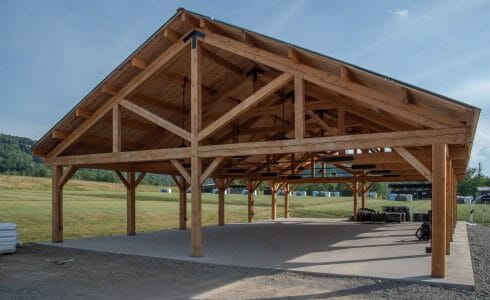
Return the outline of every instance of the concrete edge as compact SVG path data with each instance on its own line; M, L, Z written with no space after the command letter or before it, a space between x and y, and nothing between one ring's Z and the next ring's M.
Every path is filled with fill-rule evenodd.
M58 246L48 242L37 242L32 244L38 245L44 247L49 247L59 249L70 249L78 251L110 254L114 255L129 256L156 259L168 262L182 264L200 265L213 266L227 268L253 270L271 271L275 273L287 273L304 274L328 278L332 277L339 278L360 278L373 279L390 282L421 284L435 287L454 288L464 290L474 291L475 289L474 285L452 283L432 281L409 279L394 279L372 276L355 275L306 271L292 270L277 268L256 267L236 265L234 264L220 264L201 261L195 261L200 258L181 259L167 258L151 256L146 256L134 254L120 253L83 249L69 246ZM428 276L427 279L433 279L432 277Z

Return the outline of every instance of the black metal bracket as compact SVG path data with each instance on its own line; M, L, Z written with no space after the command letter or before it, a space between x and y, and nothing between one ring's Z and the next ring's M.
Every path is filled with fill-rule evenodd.
M187 42L190 38L191 40L191 48L194 49L196 48L197 44L197 39L200 38L205 38L206 34L202 32L197 30L194 30L191 32L183 38L183 42Z

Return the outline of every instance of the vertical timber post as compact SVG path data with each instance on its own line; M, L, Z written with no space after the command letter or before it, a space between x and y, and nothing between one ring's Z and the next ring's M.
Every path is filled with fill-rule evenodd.
M357 215L358 197L358 183L357 178L353 183L353 219L355 223L358 220Z
M135 210L136 210L135 205L135 191L136 187L135 180L135 171L131 171L127 173L127 180L128 184L127 191L127 235L135 235L135 224L136 220L135 219L136 215Z
M224 226L225 224L225 194L226 188L225 179L223 178L215 178L214 181L216 186L218 190L218 225L220 226Z
M248 222L253 222L254 220L254 194L255 190L254 187L254 183L252 180L248 180L246 184L247 190L248 191L247 194L248 202L247 200L248 211L248 215L247 213L248 219L247 217Z
M201 108L202 102L201 75L201 65L202 61L201 52L201 46L198 37L198 32L194 32L191 41L191 192L192 211L191 220L191 234L192 256L197 257L201 257L202 233L202 213L201 190L200 179L202 168L201 160L198 155L198 134L201 129Z
M446 223L446 168L447 144L434 144L432 147L432 203L432 258L431 275L434 277L444 278L446 271Z
M290 187L288 183L284 183L283 187L284 191L284 218L289 218L289 212L290 214L289 205L289 197Z
M362 181L361 186L361 193L362 191L361 200L361 208L364 209L365 207L365 200L366 186L365 181Z
M295 127L295 139L303 139L305 132L305 116L304 112L305 94L304 82L302 76L294 75L294 105Z
M62 200L63 192L63 187L59 185L60 180L62 175L62 166L53 166L52 183L52 243L59 243L63 242L63 198Z
M453 228L452 223L452 219L451 186L451 161L446 157L446 176L445 181L446 187L445 185L446 193L445 201L446 207L445 218L446 246L446 255L450 255L451 251L451 245L450 245Z
M186 191L188 186L188 184L183 176L180 176L179 181L179 229L182 230L186 230L187 226L187 195Z
M271 182L271 218L272 220L276 220L277 215L276 211L277 207L277 185L275 182Z

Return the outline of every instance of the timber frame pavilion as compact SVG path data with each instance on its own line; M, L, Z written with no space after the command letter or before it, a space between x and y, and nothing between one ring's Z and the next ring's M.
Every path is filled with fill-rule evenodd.
M271 218L276 219L276 191L281 187L288 191L293 184L321 182L338 182L347 184L354 192L353 213L357 212L357 195L366 191L371 183L383 181L430 181L433 187L432 209L433 215L432 276L445 277L445 256L450 253L452 239L457 218L456 203L456 182L464 177L478 120L480 109L326 56L180 8L176 14L97 86L33 147L32 154L43 158L53 168L52 201L52 242L63 242L63 187L79 167L114 170L127 189L127 234L135 235L135 190L147 172L172 175L180 191L180 229L186 229L186 188L191 187L191 234L192 256L201 256L201 186L207 178L213 178L219 190L219 224L224 225L224 190L235 178L244 180L249 191L248 220L253 222L253 192L261 181L269 183L272 190ZM329 165L346 171L350 176L339 177L328 172ZM285 217L289 216L288 197L285 192Z

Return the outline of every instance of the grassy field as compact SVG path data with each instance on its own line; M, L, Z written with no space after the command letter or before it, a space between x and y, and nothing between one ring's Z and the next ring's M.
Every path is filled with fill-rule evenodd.
M124 234L126 229L126 194L122 184L101 183L72 180L67 184L64 194L64 238L118 234ZM0 175L0 222L16 222L23 242L50 240L51 212L51 186L50 179ZM176 228L178 224L178 193L167 194L158 192L158 188L153 186L140 186L137 191L136 210L136 232L154 231L163 229ZM291 197L290 217L348 218L352 213L352 197L332 198L305 197ZM247 200L245 195L226 195L225 217L227 223L247 221ZM217 194L203 194L203 225L217 224ZM270 219L270 196L258 195L255 201L255 219ZM407 203L367 198L367 207L379 210L386 205L407 205ZM413 212L426 212L430 207L430 201L422 200L412 202ZM469 220L469 206L461 204L458 207L459 220ZM484 218L484 205L476 205L476 222L482 222ZM278 217L282 217L284 209L282 197L278 197ZM486 223L490 223L490 213L487 212Z

